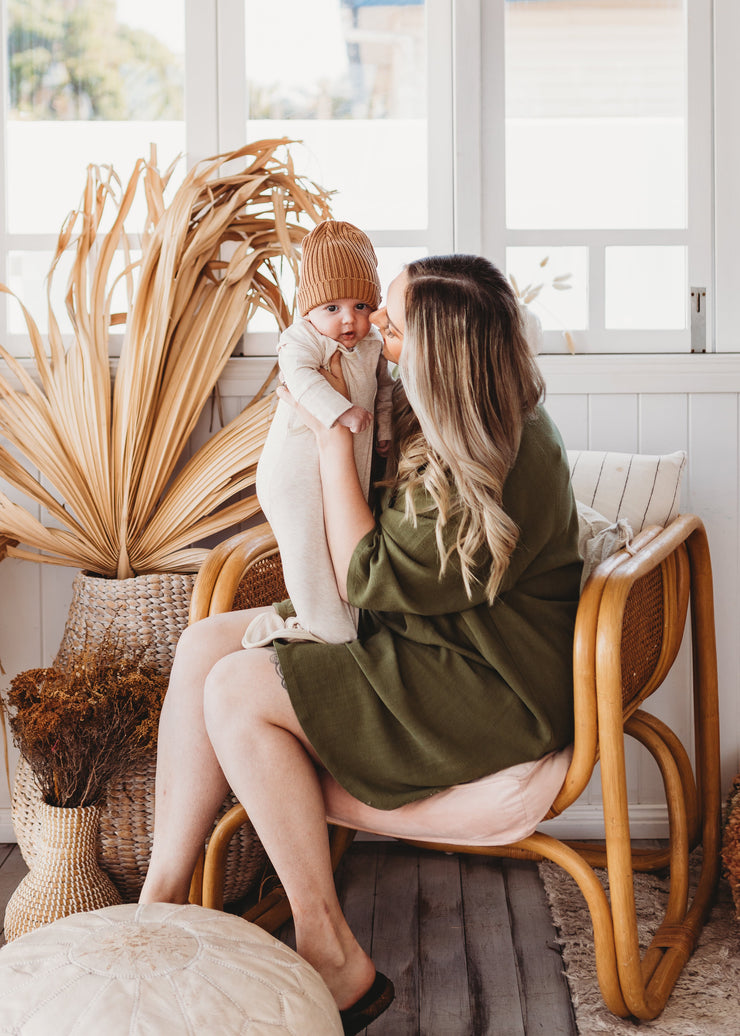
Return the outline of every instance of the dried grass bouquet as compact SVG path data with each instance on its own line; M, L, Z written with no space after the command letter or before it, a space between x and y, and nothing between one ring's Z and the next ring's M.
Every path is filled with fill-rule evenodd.
M15 744L29 763L44 799L50 805L63 807L86 806L100 803L109 782L121 776L156 745L158 721L168 679L143 662L143 650L137 654L124 653L109 635L96 649L85 648L62 663L49 668L31 669L18 674L2 697L2 707L7 715Z

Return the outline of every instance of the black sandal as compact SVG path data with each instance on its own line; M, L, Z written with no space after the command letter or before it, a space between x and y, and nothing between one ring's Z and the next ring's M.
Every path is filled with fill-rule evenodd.
M345 1036L354 1036L361 1031L387 1009L393 1001L395 994L394 986L391 980L381 973L376 971L376 976L369 990L352 1006L339 1012Z

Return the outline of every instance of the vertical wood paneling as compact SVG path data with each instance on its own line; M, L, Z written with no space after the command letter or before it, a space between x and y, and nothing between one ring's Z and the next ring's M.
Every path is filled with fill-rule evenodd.
M688 395L684 393L653 393L640 395L638 403L639 433L639 452L649 454L665 454L680 450L689 451ZM688 690L691 685L691 659L687 635L674 667L662 687L648 702L646 708L671 726L687 747L693 759L693 712L691 696ZM641 749L639 756L638 799L641 803L660 802L662 798L662 782L657 768L649 754ZM688 479L684 474L681 491L681 510L688 511ZM689 456L688 465L692 462Z
M3 685L7 686L15 674L40 665L41 624L40 620L39 597L40 575L38 565L15 559L5 559L0 566L0 604L2 620L0 624L0 662L4 671ZM0 778L0 807L6 820L0 828L0 841L13 841L13 836L9 815L10 799L6 781ZM9 756L10 773L12 778L19 754L11 745Z
M58 566L40 565L39 569L41 632L42 665L51 665L60 644L72 595L72 584L78 569Z
M589 430L588 449L630 453L637 451L638 435L638 396L631 394L605 394L589 395ZM639 749L629 741L626 748L627 760L627 781L630 800L636 801L639 795ZM601 803L601 783L593 777L586 791L588 803Z
M557 426L567 449L576 450L582 450L587 448L588 438L588 397L583 395L548 395L545 400L545 407Z
M702 518L706 526L713 565L720 696L720 716L723 782L725 788L738 768L738 733L740 729L740 711L738 707L738 677L740 673L740 641L738 627L738 395L717 393L690 395L689 400L689 486L688 507Z
M589 396L589 438L588 449L632 453L638 451L638 396L629 394L601 394Z
M638 401L639 437L638 447L639 452L649 454L665 454L681 450L688 450L689 443L688 420L688 396L684 393L641 394Z

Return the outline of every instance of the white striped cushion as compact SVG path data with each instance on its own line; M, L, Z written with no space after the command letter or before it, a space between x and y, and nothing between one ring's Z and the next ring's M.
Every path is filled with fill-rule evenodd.
M680 450L664 456L591 451L567 451L575 498L613 522L623 518L627 520L635 533L650 525L666 525L678 514L680 499L680 482L686 462L686 453Z

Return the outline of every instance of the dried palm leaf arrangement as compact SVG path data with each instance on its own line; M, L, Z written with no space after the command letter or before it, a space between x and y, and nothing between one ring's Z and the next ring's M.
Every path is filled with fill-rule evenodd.
M35 377L0 345L0 476L32 502L29 510L0 493L0 534L15 542L7 551L10 556L82 568L98 575L124 579L140 573L196 571L206 551L191 545L257 512L257 498L237 499L252 483L272 411L272 399L260 392L249 406L178 468L190 436L241 334L258 307L271 312L280 330L292 322L293 308L280 291L280 271L287 262L297 283L298 246L311 225L329 216L327 192L295 173L286 140L264 140L194 166L166 205L164 195L173 167L161 175L153 158L139 160L125 189L112 168L89 166L82 201L62 227L48 278L49 312L48 349L31 314L22 307L33 351ZM51 302L51 282L62 257L71 253L73 262L64 301L74 334L66 344ZM143 197L146 213L141 259L131 260L126 222L135 200ZM121 359L113 375L109 358L110 327L126 322ZM126 293L126 313L112 313L112 294L120 284ZM50 520L45 524L31 513L38 505ZM124 254L124 271L116 275L115 260Z

